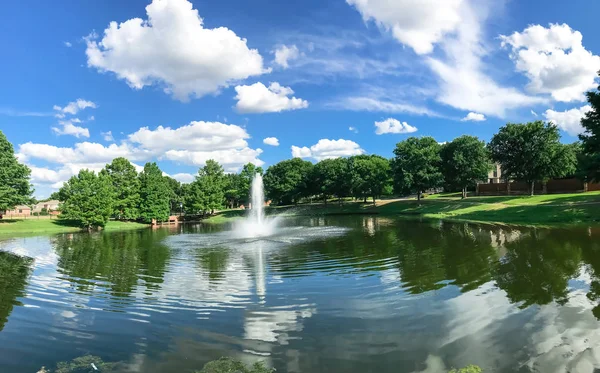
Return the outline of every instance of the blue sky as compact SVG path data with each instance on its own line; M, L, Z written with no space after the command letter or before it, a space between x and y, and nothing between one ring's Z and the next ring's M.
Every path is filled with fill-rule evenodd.
M577 121L588 110L582 93L598 85L596 71L600 70L600 37L595 30L595 15L600 14L600 2L584 0L566 1L406 0L329 0L294 2L278 1L98 0L92 1L64 0L59 2L33 1L5 3L0 17L2 50L0 128L14 145L20 159L31 167L37 197L46 196L81 168L100 169L115 156L125 156L141 167L146 161L157 161L164 171L182 181L189 181L207 159L216 159L232 172L248 161L267 166L296 155L311 160L365 153L391 157L394 144L410 136L434 136L440 143L468 133L487 141L504 123L552 119L562 129L564 142L574 142L581 129Z

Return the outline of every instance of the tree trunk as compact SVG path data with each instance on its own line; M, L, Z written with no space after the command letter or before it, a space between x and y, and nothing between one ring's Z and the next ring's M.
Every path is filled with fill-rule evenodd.
M462 199L468 198L467 197L467 187L463 187L462 192Z
M535 181L532 181L531 183L530 192L530 196L534 196L534 191Z
M372 197L373 201L373 205L376 205L376 198L374 194Z
M419 190L417 193L417 199L419 203L421 200L421 193Z
M367 201L367 196L364 196L364 202L366 205Z

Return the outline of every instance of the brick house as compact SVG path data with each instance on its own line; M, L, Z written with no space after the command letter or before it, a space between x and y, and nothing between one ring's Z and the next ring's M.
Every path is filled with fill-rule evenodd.
M57 200L48 200L50 201L40 202L34 206L32 212L35 213L41 213L44 208L48 213L53 215L58 213L59 201Z
M14 209L10 210L6 210L3 215L8 218L13 217L26 217L31 215L32 211L31 207L24 205L19 205L14 208Z

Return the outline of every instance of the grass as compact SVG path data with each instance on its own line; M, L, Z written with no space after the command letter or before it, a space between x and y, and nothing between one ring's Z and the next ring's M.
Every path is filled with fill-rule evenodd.
M81 228L72 222L58 219L20 219L18 220L0 220L0 238L19 237L41 235L47 235L59 233L81 232ZM133 222L109 221L105 228L106 231L118 231L136 229L147 227L147 225Z
M464 200L454 193L431 196L424 199L419 203L415 200L388 200L378 201L377 205L360 203L330 204L326 205L322 204L294 206L274 207L266 209L268 214L296 216L343 215L366 214L392 216L408 218L422 218L497 223L521 225L543 226L600 224L600 192L591 192L587 193L544 195L531 197L527 196L506 196L472 197ZM227 211L208 220L214 223L225 223L243 215L243 211Z

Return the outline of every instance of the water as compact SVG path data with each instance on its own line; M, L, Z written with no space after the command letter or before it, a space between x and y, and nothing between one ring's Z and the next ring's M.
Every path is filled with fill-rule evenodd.
M124 372L193 372L207 362L226 354L250 363L261 359L281 372L435 372L476 363L489 372L592 372L600 366L600 306L600 229L520 229L483 225L396 221L382 218L357 216L282 220L272 236L257 238L236 238L229 227L195 225L162 230L98 234L71 234L0 241L0 262L0 372L30 373L88 353L125 365ZM32 257L27 260L10 253Z

